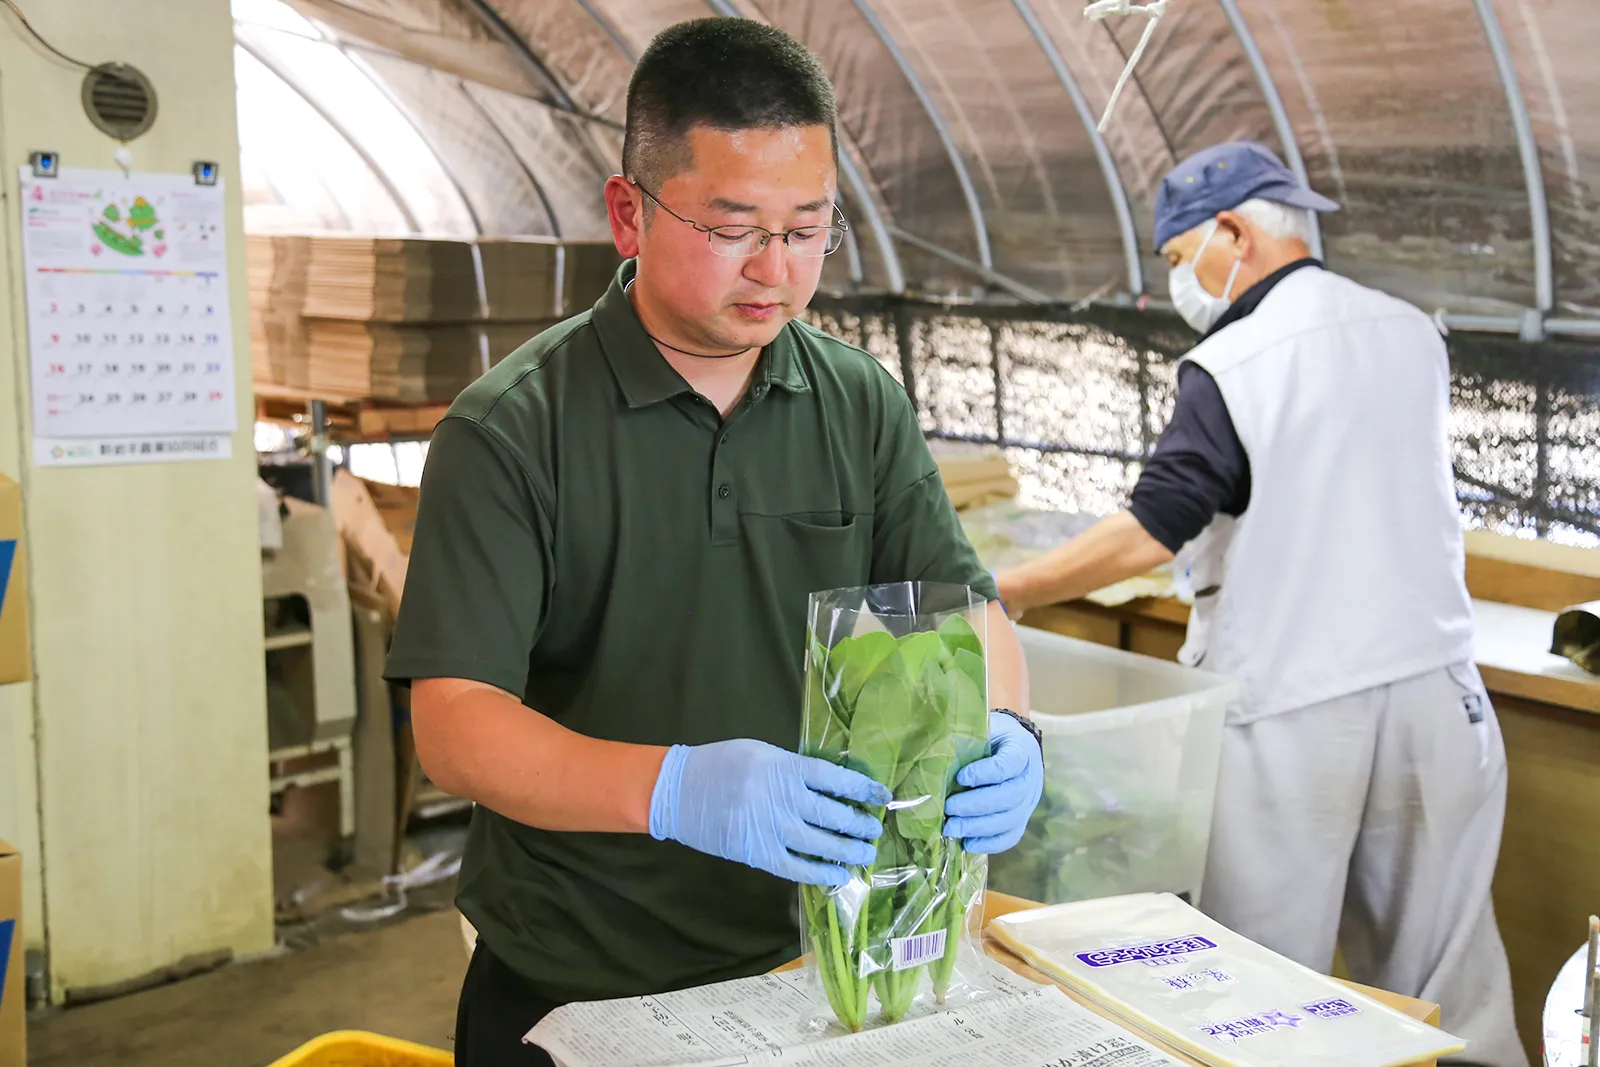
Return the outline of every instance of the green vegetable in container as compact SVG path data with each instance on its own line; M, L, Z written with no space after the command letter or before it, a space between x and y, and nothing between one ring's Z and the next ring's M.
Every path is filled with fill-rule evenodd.
M1182 820L1170 801L1131 790L1127 768L1075 766L1071 775L1047 781L1044 795L1020 844L991 861L990 881L1000 891L1047 903L1062 903L1142 891L1171 890L1171 851L1182 843Z
M876 991L884 1020L897 1022L912 1006L925 968L941 1004L951 982L968 909L984 887L985 858L966 855L959 841L943 837L944 807L962 767L989 754L985 650L972 626L961 615L952 615L935 631L912 633L898 639L882 631L844 639L827 649L813 634L809 647L803 752L855 769L892 789L890 807L873 811L886 827L872 867L852 869L853 881L842 889L802 886L806 932L831 1008L847 1028L860 1031L867 1018L869 991Z

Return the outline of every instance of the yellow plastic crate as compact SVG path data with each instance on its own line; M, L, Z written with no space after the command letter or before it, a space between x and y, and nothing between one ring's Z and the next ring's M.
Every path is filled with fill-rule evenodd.
M363 1031L336 1031L316 1038L273 1063L269 1067L453 1067L454 1058L452 1053Z

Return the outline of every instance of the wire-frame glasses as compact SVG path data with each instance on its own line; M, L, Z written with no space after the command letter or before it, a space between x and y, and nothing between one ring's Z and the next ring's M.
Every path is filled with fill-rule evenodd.
M800 227L781 232L774 232L758 226L734 225L708 227L677 214L637 181L629 179L650 200L673 217L706 234L710 248L717 255L732 258L748 258L760 254L775 237L781 239L791 253L801 257L818 258L831 254L840 247L848 230L848 223L835 204L835 224Z

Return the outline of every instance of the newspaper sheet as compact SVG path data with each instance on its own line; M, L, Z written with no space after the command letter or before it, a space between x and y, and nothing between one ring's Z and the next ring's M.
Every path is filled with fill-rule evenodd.
M756 977L655 996L569 1005L552 1012L523 1038L546 1049L561 1067L739 1067L746 1064L779 1063L792 1067L1170 1067L1178 1062L1115 1024L1080 1007L1054 986L1039 986L1009 976L997 982L1002 992L958 1010L924 1011L899 1023L851 1035L818 1022L829 1010L809 996L807 980L800 972Z

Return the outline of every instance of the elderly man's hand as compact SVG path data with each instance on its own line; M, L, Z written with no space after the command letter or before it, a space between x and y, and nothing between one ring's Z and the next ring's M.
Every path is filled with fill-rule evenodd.
M999 601L1007 616L1013 622L1018 621L1027 610L1026 606L1021 601L1019 587L1012 577L1013 571L990 572L999 593Z

